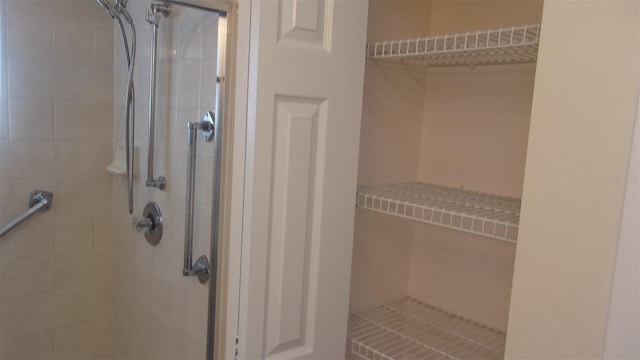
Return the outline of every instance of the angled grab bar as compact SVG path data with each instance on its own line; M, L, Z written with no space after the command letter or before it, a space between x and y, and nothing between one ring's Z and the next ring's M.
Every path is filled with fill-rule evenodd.
M33 190L30 195L29 208L28 210L16 218L0 229L0 237L4 236L7 233L13 229L34 214L40 210L47 210L51 207L53 200L53 193L48 191L38 190Z
M166 179L163 175L155 179L154 172L154 157L155 135L155 114L157 67L157 58L158 54L157 43L157 37L160 15L168 17L171 11L171 7L165 4L153 3L146 12L146 21L152 25L151 57L150 80L149 114L148 129L148 161L146 187L156 187L160 189L164 188L166 184Z
M193 264L193 247L195 192L196 154L197 133L200 131L206 141L211 141L214 134L215 122L213 112L209 111L205 114L202 122L188 122L188 139L187 172L186 204L185 215L185 235L184 258L183 276L197 276L201 284L204 283L209 279L211 268L208 259L206 255L201 255Z

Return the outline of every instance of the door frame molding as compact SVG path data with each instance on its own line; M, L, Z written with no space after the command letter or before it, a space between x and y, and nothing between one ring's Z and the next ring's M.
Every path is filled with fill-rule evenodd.
M217 357L224 359L234 359L236 354L239 325L241 290L241 273L242 263L245 203L246 155L252 145L248 140L248 103L250 87L249 78L250 70L250 44L251 12L252 0L235 0L233 8L235 27L229 31L235 31L235 49L229 49L235 53L235 58L229 62L230 70L234 77L232 96L232 109L233 129L228 148L232 150L232 156L225 167L231 173L226 177L227 183L225 197L229 198L227 210L228 217L225 222L228 226L225 238L227 247L226 258L222 260L220 268L223 274L221 283L222 305L218 311L225 314L219 318L218 329L220 333L217 337L218 347Z

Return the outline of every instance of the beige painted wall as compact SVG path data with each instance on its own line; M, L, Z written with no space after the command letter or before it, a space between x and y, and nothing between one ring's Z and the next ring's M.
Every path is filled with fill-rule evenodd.
M0 2L2 49L2 88L0 100L0 221L2 225L26 210L29 192L35 188L54 191L53 209L37 214L0 240L1 264L0 358L7 359L109 358L112 354L111 332L114 306L113 241L111 222L111 201L112 178L104 169L110 161L112 145L113 49L113 22L94 1L76 0L4 0Z
M547 1L544 8L542 41L540 47L523 194L523 204L512 294L506 353L507 358L597 358L602 357L609 299L635 109L640 71L640 40L639 3L635 1Z

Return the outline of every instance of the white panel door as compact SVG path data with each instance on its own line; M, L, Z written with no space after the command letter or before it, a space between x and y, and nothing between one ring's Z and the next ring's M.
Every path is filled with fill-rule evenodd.
M358 151L363 86L367 0L258 0L251 3L251 36L249 78L245 199L238 354L238 358L317 359L344 358L345 352Z

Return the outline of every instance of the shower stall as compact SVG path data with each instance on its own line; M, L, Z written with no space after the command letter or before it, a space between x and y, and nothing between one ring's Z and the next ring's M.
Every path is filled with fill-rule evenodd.
M0 227L4 227L0 241L0 359L161 359L213 359L216 298L221 169L223 160L225 68L228 23L232 17L230 2L152 0L0 0ZM200 133L210 131L209 141Z

